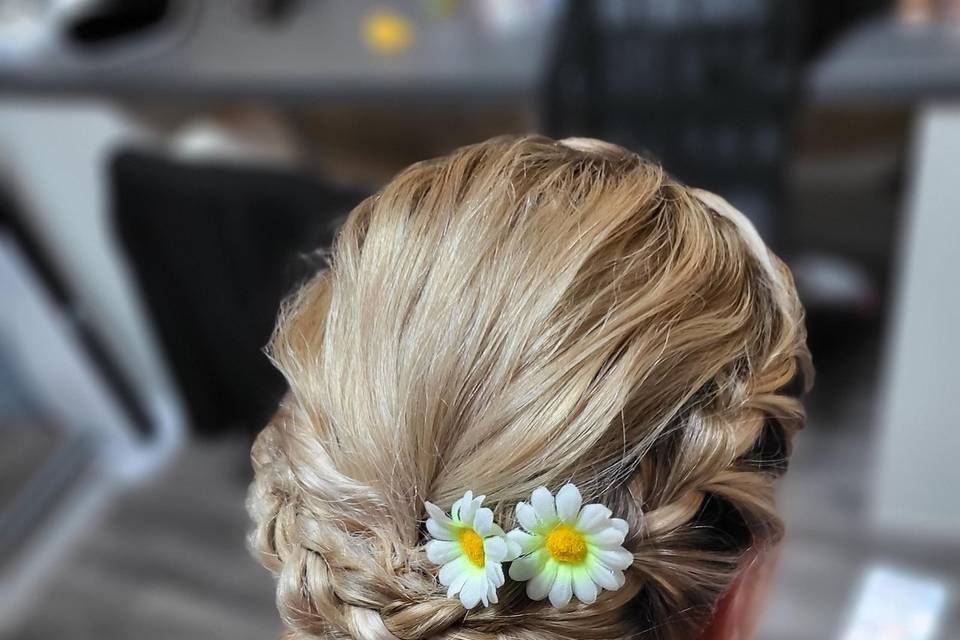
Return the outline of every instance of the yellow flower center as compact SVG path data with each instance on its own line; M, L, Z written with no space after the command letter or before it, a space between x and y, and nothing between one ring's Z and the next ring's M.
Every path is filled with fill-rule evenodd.
M485 557L483 539L473 529L467 528L462 528L458 535L459 541L464 553L471 563L480 568L485 567Z
M559 524L547 535L545 544L548 551L555 561L570 563L578 563L584 560L587 554L587 546L583 536L573 528L565 524Z

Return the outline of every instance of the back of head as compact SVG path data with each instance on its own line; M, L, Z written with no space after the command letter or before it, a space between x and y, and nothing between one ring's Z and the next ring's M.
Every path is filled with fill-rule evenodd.
M262 562L278 575L278 605L292 637L379 639L682 638L700 628L739 573L749 551L761 549L781 534L772 499L772 481L783 472L792 434L803 424L798 392L811 380L800 309L789 273L740 214L713 194L688 188L636 155L600 141L499 138L411 167L354 210L337 238L329 269L315 277L285 306L270 351L290 385L290 393L255 445L250 508L257 525L252 542ZM540 486L555 487L575 481L587 500L602 502L631 525L624 546L635 555L622 589L602 593L595 603L558 609L526 598L522 585L507 581L496 604L469 612L445 593L424 553L424 500L447 506L467 489L483 494L504 528L515 524L514 505Z

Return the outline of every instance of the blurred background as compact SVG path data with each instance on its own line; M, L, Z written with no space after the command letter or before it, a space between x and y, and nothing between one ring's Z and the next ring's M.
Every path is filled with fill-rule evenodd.
M383 0L0 0L0 637L40 640L67 638L273 638L279 632L271 579L244 550L249 445L285 388L262 354L280 299L322 263L322 253L348 210L407 165L498 134L531 132L602 137L656 159L685 181L720 192L745 212L793 269L805 305L818 380L781 499L789 530L776 582L757 634L762 640L915 640L960 638L960 407L955 399L960 340L960 2L954 0Z

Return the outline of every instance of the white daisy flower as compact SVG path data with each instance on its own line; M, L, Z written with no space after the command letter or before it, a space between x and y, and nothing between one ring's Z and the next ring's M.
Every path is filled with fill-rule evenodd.
M434 504L425 502L429 517L426 523L428 531L433 538L426 546L427 557L431 562L442 566L439 573L440 583L448 587L447 596L452 598L459 594L459 598L465 608L472 609L482 602L485 606L498 601L496 591L505 581L502 562L516 557L520 551L516 545L508 542L503 529L494 522L492 510L481 507L485 496L474 497L471 491L467 491L462 498L453 504L450 516Z
M566 606L574 595L583 603L594 603L601 589L618 590L625 582L623 571L633 564L633 554L621 546L628 531L627 521L611 517L611 510L600 504L591 504L581 507L582 497L575 484L565 484L555 497L544 487L534 490L530 504L521 501L516 507L517 518L523 529L515 529L507 534L508 541L518 544L523 556L512 562L508 573L513 580L527 581L526 592L532 600L541 600L548 597L555 608Z

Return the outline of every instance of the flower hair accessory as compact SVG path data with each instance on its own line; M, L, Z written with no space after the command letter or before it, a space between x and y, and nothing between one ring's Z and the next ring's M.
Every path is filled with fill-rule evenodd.
M565 607L574 595L583 603L594 603L601 589L618 590L625 582L623 571L633 564L633 555L621 545L629 529L626 521L611 517L612 511L600 504L589 504L581 508L582 497L575 484L565 484L555 497L544 487L536 489L531 495L531 503L521 502L516 507L517 518L522 527L507 533L508 541L519 545L522 556L511 563L509 574L513 580L527 581L526 592L532 600L541 600L548 597L554 607Z
M448 587L447 597L458 596L465 609L472 609L482 602L485 606L498 601L496 590L505 583L502 562L515 558L520 550L515 544L508 541L502 528L493 521L493 511L482 506L485 495L474 497L472 491L467 491L462 498L454 503L449 516L440 508L429 502L424 503L429 516L426 523L427 530L433 538L426 546L427 558L435 564L442 565L439 574L440 583Z

